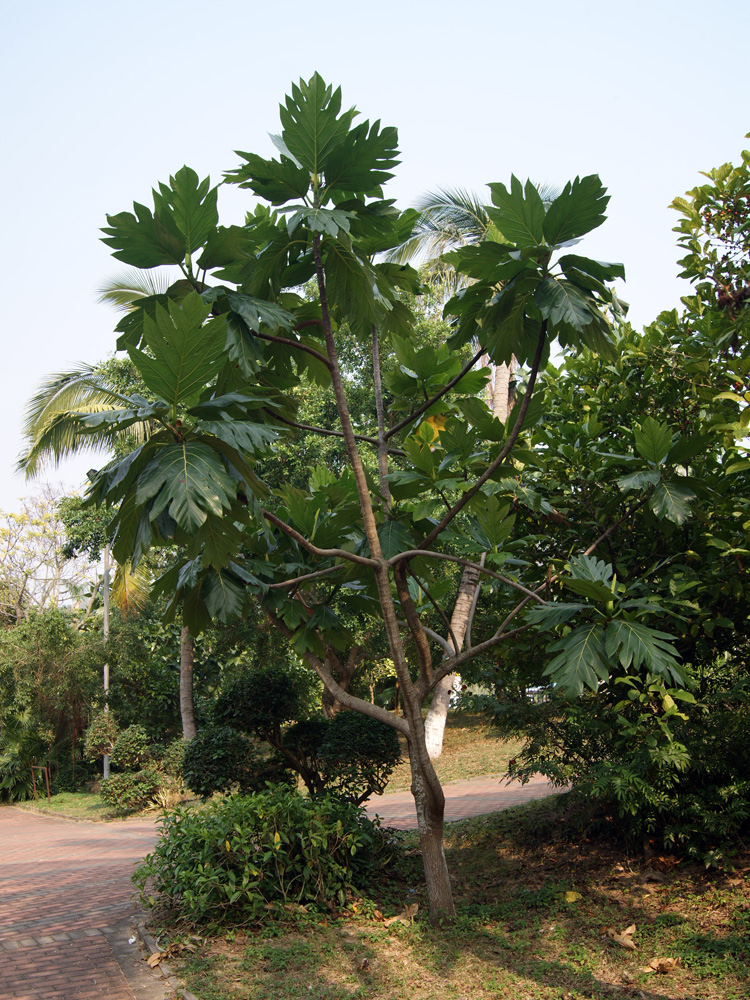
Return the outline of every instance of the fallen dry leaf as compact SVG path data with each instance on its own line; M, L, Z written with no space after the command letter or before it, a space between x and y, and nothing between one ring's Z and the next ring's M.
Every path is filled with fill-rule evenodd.
M609 938L622 947L631 950L635 950L636 946L632 939L632 935L636 932L636 925L632 924L621 933L616 931L612 928L607 928L606 933Z
M152 968L156 968L160 963L163 958L167 956L165 952L153 952L147 959L147 964Z
M677 968L681 963L680 958L665 957L667 958L658 958L652 959L648 966L644 967L642 971L646 973L656 972L662 974L667 974Z

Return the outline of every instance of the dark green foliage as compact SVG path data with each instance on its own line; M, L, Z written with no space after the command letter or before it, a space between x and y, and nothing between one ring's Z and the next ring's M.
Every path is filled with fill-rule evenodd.
M605 815L616 815L621 831L639 847L644 836L654 838L657 847L678 851L710 864L722 862L750 828L750 761L746 752L750 741L750 685L746 679L727 690L718 677L703 703L691 703L686 692L668 691L653 677L651 683L625 685L629 697L617 703L603 691L572 703L554 696L542 704L519 702L496 706L496 720L502 733L526 738L524 749L510 765L509 774L523 779L541 771L559 785L573 783L577 792L599 803Z
M299 718L302 705L300 688L284 667L272 665L248 671L228 686L218 697L215 708L215 716L218 721L239 731L261 735L279 731L282 725Z
M118 815L123 815L143 809L155 800L156 795L162 785L162 776L153 764L148 764L141 771L116 774L103 781L101 785L101 793L103 801Z
M191 740L185 744L181 770L182 777L189 790L206 799L216 792L228 792L236 789L243 793L259 791L265 788L268 782L276 784L292 782L292 777L284 762L277 757L264 753L255 741L228 726L222 726L203 729Z
M114 717L111 713L102 711L96 714L91 721L83 736L84 744L84 759L94 762L99 760L106 755L111 755L118 733L117 727Z
M179 809L165 816L158 845L133 877L144 903L164 906L172 919L188 924L258 924L270 918L275 905L299 904L320 909L327 904L343 904L349 891L366 886L375 867L382 868L391 858L379 829L358 807L328 796L310 800L289 789L276 789L245 797L237 797L213 804L199 813Z
M286 667L272 665L248 671L225 689L217 700L214 717L224 725L259 737L284 756L287 762L303 779L312 796L331 791L359 805L372 794L382 792L394 767L401 759L399 742L395 730L373 719L350 712L337 713L330 721L317 717L303 719L286 728L285 724L299 718L304 709L305 675L290 673Z
M318 754L324 783L327 790L359 805L374 793L382 794L394 768L401 760L401 749L396 730L370 717L347 711L339 713L327 725Z
M34 723L30 710L17 714L7 713L2 719L0 726L0 802L22 801L32 797L33 787L31 772L31 764L46 764L45 756L49 746L49 733L43 733L38 725Z
M50 744L64 740L80 741L90 712L101 685L102 648L100 638L97 634L78 629L75 617L57 609L31 613L11 628L0 630L0 714L30 712L33 722L52 730Z
M143 726L132 725L118 733L111 755L111 763L124 770L135 771L151 760L150 743L148 734Z
M185 750L188 744L181 736L165 746L157 745L151 746L151 753L160 771L168 777L181 779Z

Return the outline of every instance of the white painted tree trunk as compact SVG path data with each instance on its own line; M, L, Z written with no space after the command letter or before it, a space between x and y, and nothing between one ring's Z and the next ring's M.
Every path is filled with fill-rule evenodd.
M425 720L425 733L427 749L431 759L436 759L441 755L448 710L452 691L460 684L460 678L456 673L445 677L434 689L432 702ZM458 646L456 652L460 651L464 641L468 620L476 589L479 584L479 573L467 567L462 575L458 596L451 620L451 628ZM510 408L510 383L513 363L493 366L488 403L494 417L506 423ZM450 635L445 638L452 644Z
M432 703L425 719L425 740L428 753L431 759L436 759L442 752L444 733L451 693L455 684L461 683L458 674L450 674L443 678L434 689ZM472 567L465 567L460 582L458 595L450 623L452 635L447 637L449 642L453 647L455 642L455 651L459 652L463 645L475 592L479 581L479 571Z

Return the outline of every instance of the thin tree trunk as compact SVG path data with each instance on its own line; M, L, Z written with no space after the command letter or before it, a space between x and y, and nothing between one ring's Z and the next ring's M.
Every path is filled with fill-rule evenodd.
M450 674L443 678L435 687L431 705L425 720L425 739L427 752L432 760L437 759L442 752L444 733L452 689L459 679L457 674ZM459 591L450 624L452 632L458 645L454 653L460 652L465 636L480 574L477 568L466 566L463 572L459 586Z
M507 421L509 410L509 394L511 374L511 367L504 363L494 367L494 384L492 398L492 410L493 416L504 423Z
M452 889L443 846L445 797L441 786L425 748L424 733L418 732L423 726L420 707L417 703L409 704L405 698L404 706L412 732L408 742L412 778L411 791L415 801L419 838L429 902L429 920L433 925L453 921L456 912L452 894Z
M192 740L197 733L194 704L193 670L195 653L194 640L187 627L183 625L180 636L180 708L183 740Z

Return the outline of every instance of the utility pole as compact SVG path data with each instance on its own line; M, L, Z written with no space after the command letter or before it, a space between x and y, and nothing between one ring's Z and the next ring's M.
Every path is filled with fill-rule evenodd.
M104 549L103 607L103 638L105 653L106 654L109 632L110 583L109 579L110 569L110 547L108 542ZM109 672L109 663L105 662L103 668L104 712L108 714ZM110 778L110 756L106 753L103 758L103 778Z

